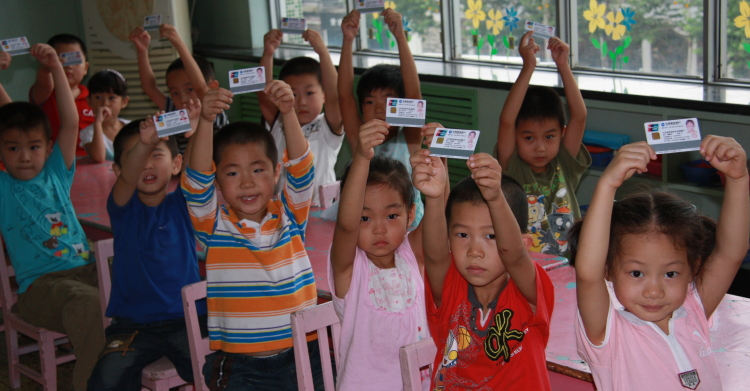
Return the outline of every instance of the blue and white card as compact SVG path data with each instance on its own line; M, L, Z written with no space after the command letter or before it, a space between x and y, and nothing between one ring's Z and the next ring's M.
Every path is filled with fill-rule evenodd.
M292 18L282 17L279 26L281 31L285 33L292 34L302 34L307 29L306 24L306 20L303 18Z
M164 137L187 132L191 130L190 122L186 108L179 110L161 114L154 116L154 122L156 127L157 133L159 137Z
M145 16L144 21L144 30L148 31L153 30L158 30L162 23L162 16L161 14L157 14L155 15L151 15Z
M64 67L68 66L79 65L83 63L83 59L81 51L75 51L73 52L60 53L59 57L63 66Z
M387 98L386 107L386 116L385 120L392 126L415 127L420 127L425 124L426 112L426 101L417 99Z
M30 53L30 45L26 37L18 37L16 38L6 39L0 40L0 46L4 52L6 52L13 56L21 55Z
M436 128L430 147L430 155L440 157L463 159L468 159L475 151L480 133L480 131L476 130L451 129L443 128Z
M245 69L229 71L229 81L230 91L235 94L261 91L266 87L265 68L263 67L254 67Z
M544 38L550 38L555 36L555 27L545 25L540 23L527 20L525 26L525 31L534 31L533 35L538 36Z
M688 118L644 123L647 143L654 149L657 154L662 154L691 151L699 150L702 140L697 118Z
M367 12L382 12L385 8L385 0L355 0L355 8L362 13Z

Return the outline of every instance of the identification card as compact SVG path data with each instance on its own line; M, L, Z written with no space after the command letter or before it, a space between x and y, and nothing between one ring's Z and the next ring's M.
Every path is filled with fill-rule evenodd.
M468 159L474 152L481 131L473 130L449 129L444 128L437 128L430 147L430 155L440 157L463 159Z
M646 140L653 148L657 154L662 154L700 150L701 138L697 117L688 119L682 119L645 123Z
M425 124L426 110L426 100L391 98L387 98L386 107L386 116L385 120L392 126L416 127L420 127Z
M700 383L700 380L696 370L692 370L685 372L681 373L678 375L682 385L685 388L695 390Z
M303 18L289 18L285 17L281 19L280 26L280 30L285 33L296 34L302 34L306 29L306 20Z
M162 23L162 17L161 13L156 15L151 15L145 16L144 21L144 30L148 31L151 30L158 30L160 26Z
M385 8L385 0L355 0L355 7L358 11L363 12L382 12Z
M254 67L245 69L229 71L229 81L230 91L235 94L259 91L263 90L266 85L265 71L264 67Z
M154 116L154 120L158 136L160 137L164 137L187 132L191 130L190 122L188 117L187 110L183 109L174 111Z
M63 67L69 66L78 65L83 63L82 54L80 51L76 51L72 52L61 53L59 56Z
M545 38L550 38L555 36L555 27L549 26L539 23L527 20L525 26L525 31L534 31L534 35L539 36Z
M30 53L30 45L25 37L18 37L16 38L6 39L0 40L0 45L3 51L8 53L12 56L21 55Z

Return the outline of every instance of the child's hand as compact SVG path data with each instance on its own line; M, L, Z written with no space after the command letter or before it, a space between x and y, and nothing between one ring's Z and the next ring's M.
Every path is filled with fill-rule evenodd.
M112 113L110 108L105 106L103 106L98 108L95 114L95 121L98 125L102 123L110 117Z
M650 160L656 160L656 154L652 147L644 141L626 145L618 150L616 156L608 166L602 175L600 182L603 182L616 189L620 187L622 183L636 173L643 173L648 171L647 166Z
M314 51L319 54L327 52L327 48L320 33L314 30L308 29L302 34L302 38L307 42L309 42Z
M536 66L536 54L540 49L532 37L533 31L529 31L522 36L519 48L519 53L523 60L524 66Z
M264 35L264 55L268 55L272 56L280 45L282 40L283 34L282 30L276 29L272 29Z
M168 24L164 24L159 27L160 37L169 40L173 45L177 42L181 41L179 34L174 26Z
M197 128L197 123L200 117L201 111L201 101L197 99L191 99L186 102L185 107L188 113L188 117L190 121L191 125L191 130L187 132L183 135L186 139L192 136Z
M746 153L742 146L732 138L709 135L702 140L700 152L710 164L729 178L738 179L748 175Z
M203 98L202 103L201 118L209 123L213 123L217 115L222 113L224 110L228 110L232 101L233 93L228 90L222 88L210 89Z
M467 165L471 172L471 176L479 188L484 199L488 202L496 201L503 196L501 189L502 170L498 161L488 154L484 153L479 153L471 156L467 162Z
M551 51L552 57L554 61L558 67L567 63L569 57L570 51L570 46L559 38L553 37L549 39L547 48Z
M430 152L429 149L418 149L410 159L412 167L412 182L417 189L428 198L437 198L443 195L445 191L446 173L440 157L429 156Z
M150 146L155 146L162 140L166 141L169 137L159 138L154 121L154 116L148 116L145 120L141 122L140 127L140 139L143 144ZM163 113L163 111L155 114L157 116Z
M281 114L286 114L293 110L295 101L294 94L290 86L281 80L273 80L268 84L264 90L266 95L279 110Z
M4 70L10 67L12 57L6 52L0 52L0 70Z
M432 122L422 126L422 131L423 143L429 147L431 145L435 132L437 128L444 128L440 123Z
M391 8L386 8L382 13L386 23L394 37L405 36L403 28L403 24L402 15Z
M375 156L374 147L383 143L388 133L389 126L387 122L381 120L373 119L362 125L359 132L359 140L356 153L368 160L370 160Z
M147 52L151 41L151 37L149 33L142 28L144 27L138 26L133 31L128 38L133 42L137 52L142 53Z
M54 48L49 45L45 44L36 44L32 46L30 54L34 57L44 66L50 69L62 68L60 60L57 53Z
M358 10L354 9L343 19L341 26L342 26L342 32L344 36L344 41L353 41L356 37L358 33L361 16Z

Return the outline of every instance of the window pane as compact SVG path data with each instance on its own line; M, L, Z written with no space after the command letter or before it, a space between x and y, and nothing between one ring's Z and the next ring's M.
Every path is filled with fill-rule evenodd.
M524 33L524 25L527 20L536 22L555 27L557 23L557 15L556 0L524 0L513 2L505 0L461 0L455 3L455 12L457 20L456 55L460 58L474 60L508 62L520 64L522 61L518 53L518 46ZM546 40L534 37L535 40L543 50L536 55L544 62L552 61L551 54L546 48Z
M722 58L720 62L722 64L721 77L735 79L750 80L750 6L747 1L734 0L722 1L726 25L722 29L727 34L722 38Z
M578 0L577 12L578 28L578 66L617 71L624 71L676 75L703 76L703 2L698 0L676 0L672 1L642 0L615 1Z
M410 48L413 55L442 57L440 0L400 0L392 1L388 0L385 8L391 8L402 14ZM364 29L360 34L363 49L379 50L397 52L397 45L394 37L390 32L382 16L378 13L367 13L362 16L365 20Z
M305 18L307 23L307 27L320 32L328 46L340 47L342 43L341 22L346 15L347 11L345 0L282 0L278 3L280 8L279 14L286 17ZM284 43L308 45L299 35L285 34L283 40ZM274 2L270 2L272 7Z

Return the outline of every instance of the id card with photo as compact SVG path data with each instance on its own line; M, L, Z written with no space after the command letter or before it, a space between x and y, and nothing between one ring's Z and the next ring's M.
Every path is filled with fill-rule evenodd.
M79 51L70 52L62 53L59 56L63 67L69 66L78 65L83 63L82 53Z
M190 122L188 116L187 110L185 109L178 110L154 116L154 122L156 127L157 133L159 137L164 137L187 132L191 130Z
M477 130L450 129L444 128L437 128L430 147L430 155L440 157L463 159L468 159L474 152L481 132Z
M425 124L426 112L426 101L417 99L387 98L386 107L386 116L385 120L392 126L415 127L420 127Z
M534 35L544 38L550 38L555 36L555 27L545 25L540 23L527 20L525 26L525 31L534 31Z
M4 52L6 52L13 56L21 55L30 53L30 45L26 37L16 37L18 38L4 39L0 40L0 46Z
M644 123L647 143L654 149L657 154L673 153L699 150L702 140L697 118L689 118L685 119L681 119Z
M265 71L265 67L254 67L245 69L229 71L229 81L230 91L235 94L260 91L264 89L266 85Z
M151 15L145 16L144 21L144 30L148 31L153 30L158 30L160 26L162 23L162 17L161 13L156 15Z
M358 11L363 12L382 12L385 8L385 0L355 0L355 7Z
M306 20L303 18L291 18L283 17L279 25L281 31L285 33L294 34L302 34L306 29Z

